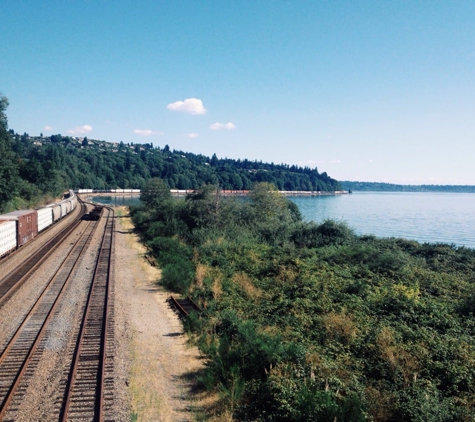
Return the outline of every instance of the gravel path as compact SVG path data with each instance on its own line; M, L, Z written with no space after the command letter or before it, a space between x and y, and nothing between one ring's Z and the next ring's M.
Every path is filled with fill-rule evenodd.
M115 263L116 267L116 335L121 341L118 347L118 352L122 357L122 362L130 362L130 368L125 364L121 366L123 371L130 371L129 390L132 406L132 413L138 421L193 421L202 404L191 393L196 374L203 364L197 348L188 346L186 337L183 332L182 324L167 302L169 294L155 284L160 275L159 270L149 265L143 258L145 250L132 230L130 219L121 217L117 226ZM130 344L129 348L124 347L126 343ZM119 364L115 369L119 373ZM126 208L121 208L122 214Z

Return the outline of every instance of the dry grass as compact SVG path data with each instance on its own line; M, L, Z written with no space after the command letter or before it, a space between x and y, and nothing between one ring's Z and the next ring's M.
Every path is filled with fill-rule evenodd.
M389 364L394 376L396 376L400 372L403 376L406 383L415 382L420 368L420 364L419 359L412 355L406 350L405 350L401 344L397 344L394 335L394 331L388 327L383 327L377 336L376 340L380 353L381 358Z
M243 273L236 273L233 277L233 282L240 286L244 291L249 298L255 300L259 299L262 295L262 291L254 285L251 279L247 274Z
M202 288L204 284L204 280L208 273L208 267L202 264L198 263L196 266L195 281L195 286L198 288Z
M338 314L333 312L328 314L323 317L323 322L327 331L328 336L338 340L345 344L349 344L356 338L358 331L356 326L354 322L351 317L343 313Z

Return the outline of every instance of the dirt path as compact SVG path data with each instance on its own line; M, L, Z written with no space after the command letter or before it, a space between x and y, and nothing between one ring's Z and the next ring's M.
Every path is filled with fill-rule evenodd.
M120 363L116 366L118 370L116 385L129 386L118 390L119 399L132 403L131 421L192 421L196 419L200 404L191 393L191 388L197 372L203 365L197 348L188 346L180 321L167 302L168 294L154 283L160 276L160 271L152 266L142 258L145 250L132 230L133 226L129 218L124 216L127 212L125 208L120 208L116 236L115 264L116 294L116 336L119 340L116 345Z

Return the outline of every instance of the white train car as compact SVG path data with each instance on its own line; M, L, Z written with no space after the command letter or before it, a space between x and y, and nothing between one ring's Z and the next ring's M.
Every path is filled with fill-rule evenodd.
M46 207L37 210L38 220L38 232L42 231L48 227L53 224L53 209L50 207Z
M16 249L17 245L16 222L14 221L10 221L0 220L0 257L1 257Z
M62 218L61 211L61 207L59 203L55 203L47 206L47 207L52 209L53 215L53 222L55 222Z
M61 211L61 218L65 217L68 213L68 207L66 202L63 201L59 203L59 204Z

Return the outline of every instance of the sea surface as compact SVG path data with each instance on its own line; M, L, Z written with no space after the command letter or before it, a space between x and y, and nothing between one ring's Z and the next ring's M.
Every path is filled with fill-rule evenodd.
M358 192L347 195L291 198L298 206L305 219L311 221L322 222L326 219L331 219L347 223L358 234L372 234L378 237L400 237L423 242L435 243L439 242L475 248L475 194L471 193L385 192Z
M371 234L381 237L400 237L425 242L435 243L439 242L475 248L475 193L449 193L419 192L415 193L403 192L356 192L348 195L308 197L290 197L298 205L305 220L312 221L319 223L327 219L331 219L347 223L358 234ZM99 197L95 199L99 202L116 205L127 205L140 202L137 197Z

